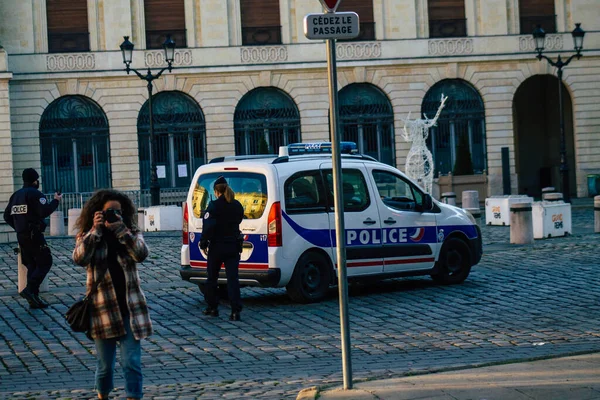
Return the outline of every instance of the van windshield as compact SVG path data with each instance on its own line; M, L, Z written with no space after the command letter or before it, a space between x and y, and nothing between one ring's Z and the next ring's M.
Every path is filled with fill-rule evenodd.
M201 218L208 206L209 202L216 199L213 188L214 183L219 176L224 177L235 194L235 199L241 203L244 209L244 219L257 219L262 216L266 207L267 197L266 177L263 174L242 172L219 172L201 175L198 180L195 186L192 199L193 213L196 218Z

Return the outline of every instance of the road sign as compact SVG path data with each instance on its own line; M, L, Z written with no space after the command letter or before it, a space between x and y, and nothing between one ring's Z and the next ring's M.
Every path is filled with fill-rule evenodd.
M320 0L320 1L325 9L329 12L333 14L341 2L341 0Z
M304 17L304 30L305 36L309 39L349 39L357 37L360 33L359 20L359 16L354 12L342 12L338 13L309 14Z

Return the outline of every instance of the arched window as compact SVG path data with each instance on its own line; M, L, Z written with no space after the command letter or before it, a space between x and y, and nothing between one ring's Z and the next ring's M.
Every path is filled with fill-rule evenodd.
M50 53L61 52L81 52L90 50L89 39L88 16L88 0L47 0L46 6L48 37L48 50Z
M256 45L281 44L281 28L279 0L240 0L242 35L242 45Z
M171 37L175 42L178 48L183 48L187 47L186 37L185 14L185 9L184 0L144 0L144 8L146 39L146 45L147 49L161 49L167 35L171 35Z
M339 93L339 108L340 128L343 140L357 143L360 153L367 154L389 165L395 165L393 117L393 110L390 102L384 93L373 85L365 83L359 83L346 86Z
M364 41L375 40L375 25L373 9L373 0L343 0L337 10L337 12L348 11L356 12L359 16L360 26L360 32L358 37L347 41Z
M441 95L449 97L435 127L430 128L427 144L433 156L436 175L447 174L453 170L455 164L459 146L463 145L468 147L470 151L473 170L476 173L482 173L487 167L485 123L485 114L483 100L475 88L465 81L458 79L448 79L436 83L426 94L422 104L422 113L430 118L434 117L440 105Z
M43 113L40 124L40 137L42 172L42 184L46 192L52 192L61 189L63 193L72 192L90 192L100 188L106 188L111 186L109 156L109 131L107 119L102 109L90 99L82 96L64 96L52 102Z
M466 21L465 4L465 0L428 0L429 34L430 38L459 37L467 36Z
M173 91L159 93L152 97L154 138L154 151L158 181L161 188L187 187L196 169L206 162L206 135L204 115L199 105L189 96L181 92ZM149 130L149 109L147 100L141 109L138 119L138 135L141 188L145 189L149 188L151 168L149 143L150 139Z
M278 153L279 147L300 141L300 121L299 112L293 100L286 93L276 88L264 87L255 89L245 95L237 105L234 116L235 144L235 150L237 155Z
M528 35L532 33L536 26L539 25L548 33L556 33L556 25L555 4L554 0L519 0L520 33Z

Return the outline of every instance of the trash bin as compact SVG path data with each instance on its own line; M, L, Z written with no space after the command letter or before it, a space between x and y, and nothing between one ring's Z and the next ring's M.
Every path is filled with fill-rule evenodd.
M589 174L591 175L587 175L588 185L588 195L589 197L593 197L597 195L600 195L600 174Z

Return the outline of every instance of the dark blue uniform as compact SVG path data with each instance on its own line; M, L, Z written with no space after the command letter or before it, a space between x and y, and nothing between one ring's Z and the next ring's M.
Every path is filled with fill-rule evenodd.
M4 212L4 219L17 233L18 242L21 249L22 261L27 268L27 288L34 294L38 294L40 286L52 265L52 257L43 234L46 227L44 220L57 209L59 201L55 199L48 201L42 192L31 186L26 185L12 195Z
M242 308L238 272L241 249L239 241L240 231L239 226L244 216L243 206L235 199L229 204L222 194L218 199L210 202L204 216L201 243L201 248L208 249L207 272L207 278L205 290L205 300L209 308L216 309L219 301L217 292L218 284L218 276L221 265L225 265L228 291L232 312L239 312Z

